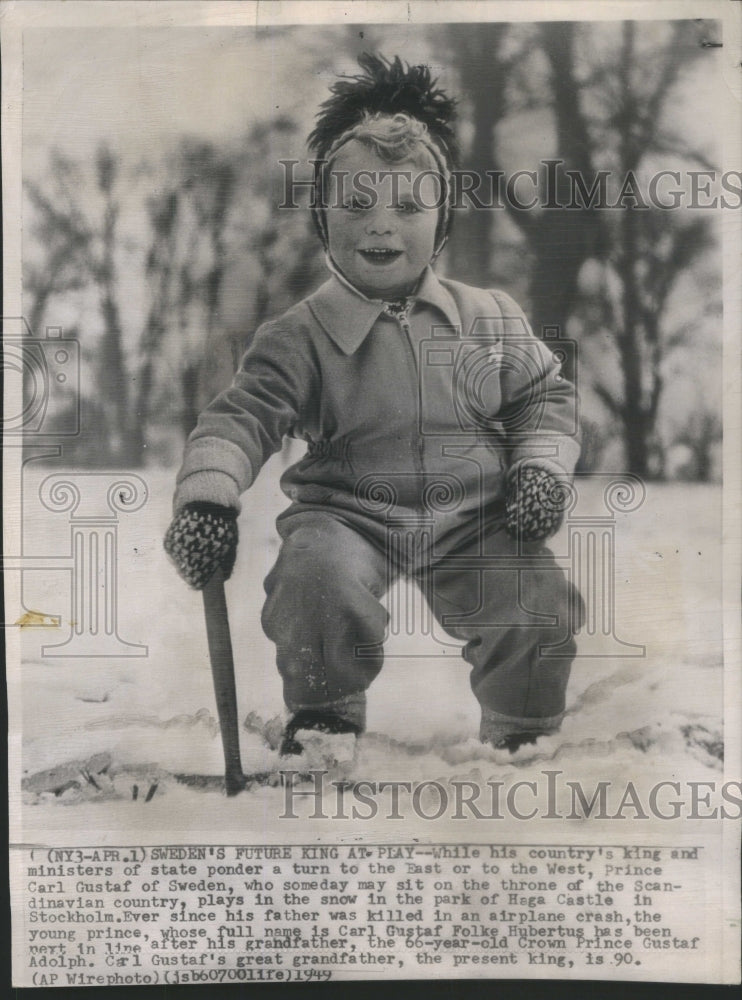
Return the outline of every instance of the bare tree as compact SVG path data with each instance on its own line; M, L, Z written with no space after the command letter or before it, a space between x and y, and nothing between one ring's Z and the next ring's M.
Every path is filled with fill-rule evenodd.
M708 219L648 208L643 203L635 178L646 157L657 151L692 159L700 156L681 139L669 136L662 126L663 110L684 67L702 53L684 22L674 24L669 38L649 69L645 64L646 54L638 50L636 23L623 22L611 115L607 123L614 133L622 201L617 224L609 235L610 247L606 264L607 279L601 293L608 329L613 333L620 360L620 384L609 385L599 377L593 386L613 417L621 421L628 470L643 477L663 475L663 449L656 429L664 383L663 366L669 353L683 341L683 330L667 330L666 312L678 280L704 252L713 246L713 233ZM618 278L618 290L613 293L610 274Z
M285 309L315 285L321 272L321 254L309 227L308 213L278 212L275 207L282 201L276 155L297 128L289 118L280 116L253 126L239 145L225 149L210 143L184 140L178 155L167 202L178 218L167 217L167 231L156 235L151 284L160 284L159 300L163 302L168 287L171 315L163 324L162 336L177 335L180 351L181 426L185 435L191 431L202 407L230 380L255 330L269 315ZM244 313L237 319L226 320L223 311L224 286L237 264L248 273L249 295L245 295Z
M81 193L89 183L79 165L59 153L53 153L51 159L51 182L47 188L37 182L27 181L26 188L34 212L32 231L42 251L42 260L28 259L24 271L24 289L29 303L29 323L35 331L40 327L53 299L77 291L92 290L97 297L101 321L94 347L91 339L81 344L85 357L91 361L94 374L94 386L82 387L83 428L80 440L68 446L69 454L74 448L76 460L92 460L99 464L132 466L141 464L142 458L129 396L130 382L123 342L123 333L117 296L117 255L120 244L118 229L119 207L118 188L120 169L117 159L105 144L100 144L94 159L94 189L99 196L100 217L92 205L83 207Z
M576 301L578 276L585 261L602 249L599 222L595 211L561 211L556 206L569 202L568 169L580 170L586 178L593 172L588 124L579 109L580 89L574 66L575 25L558 23L545 25L539 29L501 24L451 26L445 36L459 74L473 137L465 157L465 166L480 178L493 178L481 185L481 201L488 205L499 178L505 177L505 151L497 128L519 115L550 110L556 123L558 152L551 165L561 164L562 170L536 164L541 190L545 189L549 170L550 196L555 206L524 211L500 190L494 204L503 206L526 246L529 269L529 311L534 329L539 335L544 327L557 327L564 331ZM471 209L457 219L452 239L451 256L456 275L475 284L489 284L497 270L496 256L504 245L495 239L497 212L490 208L477 206L473 196ZM528 169L535 167L530 161L519 166Z
M439 43L450 51L460 80L464 109L470 118L472 129L471 142L465 152L466 168L481 180L502 168L494 139L496 127L507 115L510 76L518 59L517 54L505 55L505 49L511 30L508 24L488 23L474 26L463 24L447 25ZM493 232L493 212L487 208L478 208L474 197L461 193L460 202L471 200L464 211L463 203L455 214L449 253L456 276L472 284L485 286L491 282L491 251ZM480 183L479 201L485 202L489 195Z
M555 147L539 168L541 203L527 212L506 198L503 205L521 236L528 260L529 312L537 334L547 325L566 331L576 313L594 322L594 331L607 332L618 352L618 372L610 382L598 374L595 389L622 432L628 469L642 476L662 471L662 447L657 431L665 359L682 341L682 331L667 329L671 295L681 279L714 244L709 222L635 204L640 168L657 157L709 167L705 156L669 125L668 108L685 73L700 59L714 56L699 44L697 25L681 20L639 37L635 22L609 27L554 22L532 28L506 25L458 26L445 34L469 104L473 136L467 161L475 171L503 173L503 161L517 154L513 138L505 151L502 127L525 113L548 109L554 127ZM454 271L465 280L488 282L496 269L490 256L499 247L493 236L493 212L478 209L461 218L453 243ZM604 283L588 303L579 282L586 262L598 261L604 273ZM605 211L606 176L618 178L618 212ZM589 335L590 323L582 322L584 335Z
M141 448L146 446L146 431L152 419L152 398L157 384L158 364L173 305L172 285L176 266L177 228L179 205L179 196L176 190L168 189L148 199L147 208L152 235L152 241L147 253L145 264L145 275L149 292L149 309L139 345L140 358L136 406L137 424Z
M191 431L203 406L229 382L256 328L272 313L280 312L308 292L322 274L322 254L309 226L308 212L277 212L282 196L276 159L297 128L286 116L255 124L241 142L227 146L185 138L164 164L165 181L147 203L150 234L145 267L149 308L139 345L137 415L142 429L173 423L174 411L183 437ZM240 314L223 301L234 289L239 280Z
M117 265L119 204L117 198L118 163L110 149L102 144L97 151L95 160L97 183L103 202L103 214L96 244L89 257L89 269L98 292L103 325L97 353L96 375L98 404L103 423L102 432L107 442L110 463L114 465L135 466L142 464L141 437L138 421L130 405L130 379L124 354L122 325L117 295Z
M46 186L30 179L25 182L25 190L33 210L33 220L30 228L32 237L43 251L42 260L35 261L28 254L24 262L24 295L29 325L34 334L38 335L48 306L52 297L80 290L89 280L87 270L93 234L79 204L79 193L83 181L80 168L71 160L55 150L50 157L50 184Z

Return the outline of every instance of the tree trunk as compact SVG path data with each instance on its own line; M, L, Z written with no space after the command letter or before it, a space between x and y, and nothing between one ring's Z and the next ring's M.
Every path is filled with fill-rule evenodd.
M565 209L572 201L572 186L566 171L577 171L590 191L595 176L591 139L586 117L581 106L581 88L575 76L575 25L556 21L541 28L541 42L550 67L550 88L558 142L557 155L551 163L542 168L542 189L548 196L544 208L526 234L534 260L530 284L531 318L535 333L541 337L544 327L557 327L565 336L568 322L577 300L579 275L586 260L602 253L606 242L598 212L593 208ZM564 374L572 382L577 376L570 362L565 365Z
M199 401L200 365L191 364L183 369L181 376L182 402L181 417L181 425L184 437L187 438L196 425L200 410Z
M472 144L465 157L465 166L481 179L480 200L486 203L489 198L487 172L499 169L494 145L496 124L505 116L506 71L501 55L501 49L508 31L508 25L500 24L479 25L475 36L469 25L451 26L449 36L461 82L462 92L470 98L473 130ZM494 212L492 208L478 208L466 196L467 208L455 210L449 254L453 276L469 284L486 287L492 281L492 241Z

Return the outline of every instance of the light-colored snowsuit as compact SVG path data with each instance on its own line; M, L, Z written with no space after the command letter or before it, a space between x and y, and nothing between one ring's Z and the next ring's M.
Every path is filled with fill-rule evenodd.
M562 377L552 350L533 335L519 307L506 295L439 278L428 267L405 319L387 316L380 301L366 299L335 275L310 297L258 330L232 385L204 410L188 442L175 496L176 509L195 499L234 506L287 434L307 440L307 455L285 472L280 484L292 503L277 519L283 545L277 562L267 579L263 626L275 645L289 708L329 705L361 721L364 691L380 669L388 615L379 600L398 575L419 582L442 629L465 642L464 657L472 666L472 687L482 706L507 729L551 730L559 723L574 646L572 632L580 625L581 601L543 545L524 553L504 530L505 478L525 462L547 468L565 480L571 476L579 453L574 387Z

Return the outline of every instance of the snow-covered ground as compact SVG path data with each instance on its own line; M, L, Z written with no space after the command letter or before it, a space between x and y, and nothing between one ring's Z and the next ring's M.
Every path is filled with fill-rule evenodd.
M468 685L468 668L450 646L446 656L432 636L394 637L388 642L386 665L369 694L368 734L360 742L355 775L376 780L513 779L556 767L587 785L596 780L635 781L644 787L661 780L711 780L721 777L722 680L720 490L713 486L649 484L645 503L638 510L616 516L616 633L624 642L646 645L645 657L578 657L574 666L563 730L511 755L486 748L476 739L479 712ZM119 517L119 634L127 642L147 644L147 657L86 659L44 657L40 647L65 637L67 629L23 629L23 662L18 673L22 708L23 829L111 832L238 829L277 833L282 789L260 786L228 800L214 782L203 787L184 785L173 774L219 775L223 767L200 596L185 587L167 561L160 542L168 522L173 473L153 470L143 472L150 498L139 511ZM263 580L279 549L272 520L287 503L276 486L281 459L275 458L244 502L238 563L228 588L241 720L255 713L266 723L283 712L272 647L258 625ZM67 571L26 572L23 597L24 608L70 619ZM69 537L68 515L50 512L28 500L23 527L46 552L64 556ZM279 759L257 732L254 725L241 731L243 763L246 772L276 769ZM581 490L594 491L596 512L601 507L604 483L587 483ZM35 497L36 472L24 486L25 497Z

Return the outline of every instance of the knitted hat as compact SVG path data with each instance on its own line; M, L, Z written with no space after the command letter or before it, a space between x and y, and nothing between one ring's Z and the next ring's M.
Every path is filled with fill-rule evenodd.
M358 59L359 65L364 72L354 76L342 76L330 88L332 96L321 104L315 127L308 138L309 149L315 155L315 197L312 211L314 222L326 250L328 245L327 230L323 206L323 184L325 173L338 150L358 135L364 121L377 116L406 116L425 126L418 130L418 141L431 155L450 193L449 177L459 155L453 125L456 115L456 102L437 86L429 68L423 65L411 66L396 56L393 61L365 52ZM443 203L436 244L436 255L440 252L447 238L451 223L449 203L447 198Z

